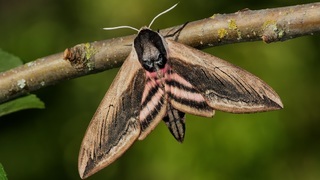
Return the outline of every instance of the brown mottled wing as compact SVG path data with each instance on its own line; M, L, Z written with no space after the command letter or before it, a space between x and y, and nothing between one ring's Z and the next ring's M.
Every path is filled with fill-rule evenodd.
M279 97L274 90L259 78L240 68L225 61L211 55L179 43L168 40L166 40L170 62L173 71L190 83L196 90L202 94L209 106L215 109L229 112L238 113L255 112L281 109L283 106ZM184 109L180 109L179 107L174 107L177 109L185 112Z
M145 82L145 73L138 60L134 51L132 51L120 69L117 75L98 108L90 123L85 135L80 149L78 166L80 177L85 178L91 175L105 167L121 156L134 142L139 136L141 131L139 117L142 93Z

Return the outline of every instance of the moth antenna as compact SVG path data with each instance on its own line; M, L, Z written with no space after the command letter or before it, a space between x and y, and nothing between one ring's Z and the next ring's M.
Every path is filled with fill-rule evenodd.
M174 8L179 4L177 3L168 9L160 13L156 16L155 16L149 25L148 28L150 28L154 21L160 16L168 12Z
M113 27L103 28L103 30L108 30L123 29L130 29L134 30L138 32L139 30L136 28L129 26L115 26L117 27Z

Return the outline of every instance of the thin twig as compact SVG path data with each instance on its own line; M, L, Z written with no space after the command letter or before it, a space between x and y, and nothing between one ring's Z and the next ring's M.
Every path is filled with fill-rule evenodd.
M257 41L261 40L268 43L272 42L281 41L301 36L310 35L320 32L320 3L314 3L302 5L285 7L281 8L258 10L245 10L230 14L216 14L211 17L201 20L188 23L179 34L177 41L193 47L200 48L240 42ZM102 71L120 66L130 51L134 36L129 36L89 43L81 44L68 49L64 52L38 59L34 61L0 74L0 102L4 102L18 96L64 80ZM161 34L167 35L181 27L181 25L160 31Z

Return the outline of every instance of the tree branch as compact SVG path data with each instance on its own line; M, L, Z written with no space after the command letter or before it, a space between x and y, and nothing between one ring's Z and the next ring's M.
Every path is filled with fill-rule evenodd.
M310 35L320 32L320 3L313 3L302 5L260 10L244 10L230 14L216 14L211 17L201 20L188 23L182 30L176 40L181 43L198 48L202 48L226 44L261 40L267 43L281 41L301 36ZM120 66L130 52L134 35L110 39L90 43L80 44L68 49L63 53L60 53L35 60L24 65L2 73L0 75L0 103L7 101L18 96L59 82L65 80L85 75L102 71ZM170 27L159 32L165 36L174 32L182 26Z

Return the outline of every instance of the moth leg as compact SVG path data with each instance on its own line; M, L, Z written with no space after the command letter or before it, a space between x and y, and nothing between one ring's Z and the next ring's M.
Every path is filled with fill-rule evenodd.
M182 143L184 139L185 131L185 113L178 110L171 106L171 104L168 104L167 113L167 114L163 119L171 133L177 141Z
M173 37L174 42L175 41L178 41L178 39L182 30L184 29L189 22L187 22L185 23L175 31L172 33L170 31L165 35L163 36L164 38Z

